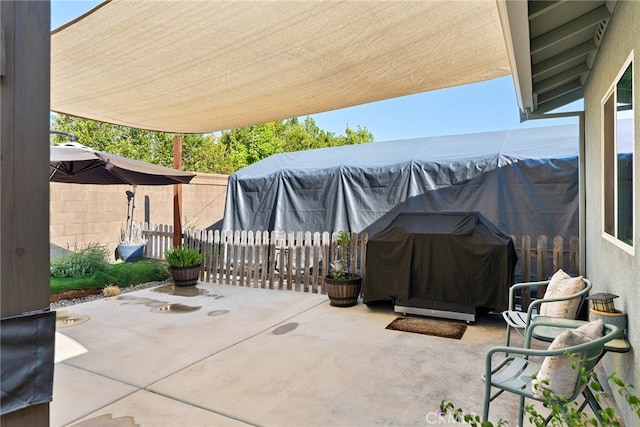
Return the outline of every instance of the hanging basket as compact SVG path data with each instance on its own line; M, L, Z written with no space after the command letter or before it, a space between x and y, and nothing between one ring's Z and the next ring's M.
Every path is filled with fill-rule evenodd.
M193 286L197 284L199 279L200 272L200 268L201 264L196 264L198 265L179 267L169 267L169 272L173 279L175 285L180 287L189 286Z
M362 276L355 273L351 279L335 279L330 275L325 275L325 287L330 301L330 305L340 307L348 307L356 305L360 294L362 280Z

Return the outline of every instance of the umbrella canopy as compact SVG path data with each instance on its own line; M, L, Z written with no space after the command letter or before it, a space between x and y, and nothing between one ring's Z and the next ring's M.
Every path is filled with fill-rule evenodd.
M188 184L196 174L140 161L91 149L77 144L69 143L50 147L50 181L68 183L91 184L167 185L176 184Z

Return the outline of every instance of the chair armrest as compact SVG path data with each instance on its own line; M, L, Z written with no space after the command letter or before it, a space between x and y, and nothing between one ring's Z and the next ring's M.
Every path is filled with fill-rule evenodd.
M588 279L583 279L585 286L582 290L571 295L561 297L553 298L542 298L536 299L532 301L527 309L528 317L530 319L532 318L532 314L534 309L542 304L547 303L562 301L570 300L576 298L581 298L589 293L592 287L591 283Z
M530 323L525 333L524 346L527 349L536 328L541 327L559 327L565 329L575 329L588 323L587 321L581 321L572 319L554 318L538 317L534 322ZM605 343L611 340L619 337L621 331L617 326L605 323L603 336L585 344L602 341ZM570 347L574 352L578 352L582 350L582 348L577 348L584 344L581 345Z
M515 291L521 289L539 286L549 285L550 280L544 280L546 281L526 282L516 283L510 287L509 292L509 310L514 310L515 306Z
M546 357L549 356L564 355L568 353L579 353L593 348L598 346L602 346L619 335L619 330L616 326L605 324L605 332L603 336L588 342L569 347L552 350L546 349L533 349L526 347L520 348L516 347L498 346L490 348L486 354L485 363L485 377L489 380L494 371L500 368L507 362L509 358L513 359L512 355L519 355L528 358L532 356ZM553 326L557 323L541 320L533 323L526 333L525 343L527 347L531 340L532 331L539 326ZM492 367L492 357L498 353L504 353L510 356L500 361L496 367ZM568 329L573 329L578 326L575 324L568 327Z

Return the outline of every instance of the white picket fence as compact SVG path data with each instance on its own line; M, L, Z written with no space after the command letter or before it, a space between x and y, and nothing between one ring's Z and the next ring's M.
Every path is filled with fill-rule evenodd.
M173 225L154 224L146 223L141 223L143 236L147 241L144 252L144 257L149 259L160 260L165 260L165 252L173 247Z
M214 231L186 230L183 234L183 244L187 247L197 248L204 256L200 280L231 285L272 289L291 290L315 293L323 293L324 276L329 273L330 261L335 258L336 242L329 233L258 231ZM173 226L144 223L142 228L144 236L147 240L144 257L149 259L164 260L166 251L173 247ZM352 233L352 242L348 254L350 271L365 275L367 234Z
M200 249L204 256L200 280L231 285L321 293L325 275L329 272L330 262L334 257L336 244L329 232L317 232L215 231L186 230L183 234L183 245ZM571 237L566 249L564 239L559 236L553 237L550 248L547 236L538 236L533 244L530 236L525 235L520 238L511 235L518 256L517 281L545 280L561 267L570 274L579 274L579 241L577 237ZM157 225L144 223L143 233L147 240L144 257L163 261L165 252L173 246L173 227L168 225ZM365 276L366 254L368 235L352 233L352 245L349 252L350 271L355 271ZM527 300L537 295L524 294L522 299ZM541 287L537 293L545 291Z
M241 286L318 293L323 293L324 276L330 272L330 260L335 259L336 242L329 233L258 231L186 231L184 238L184 246L197 248L204 254L203 269L201 280L218 283ZM352 233L352 242L348 254L349 270L364 275L364 266L366 262L367 233Z

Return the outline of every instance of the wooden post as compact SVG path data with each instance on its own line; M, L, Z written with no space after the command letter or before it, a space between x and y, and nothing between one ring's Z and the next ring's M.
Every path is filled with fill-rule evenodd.
M174 216L173 220L174 224L173 237L173 246L178 247L182 245L182 229L181 225L182 211L182 184L174 184ZM175 136L173 142L173 165L175 169L182 170L182 140L180 136Z
M49 153L48 144L49 136L50 76L49 69L50 47L50 3L46 1L31 2L11 1L0 1L0 145L1 152L0 183L1 200L0 205L0 297L2 318L49 310L49 192L48 169ZM0 417L2 427L21 426L49 426L49 402L30 405ZM40 347L38 351L49 353L48 347ZM21 384L16 389L26 388L28 384ZM53 354L51 358L51 372L53 372ZM24 331L25 336L31 335L31 331ZM15 391L3 389L3 393Z

